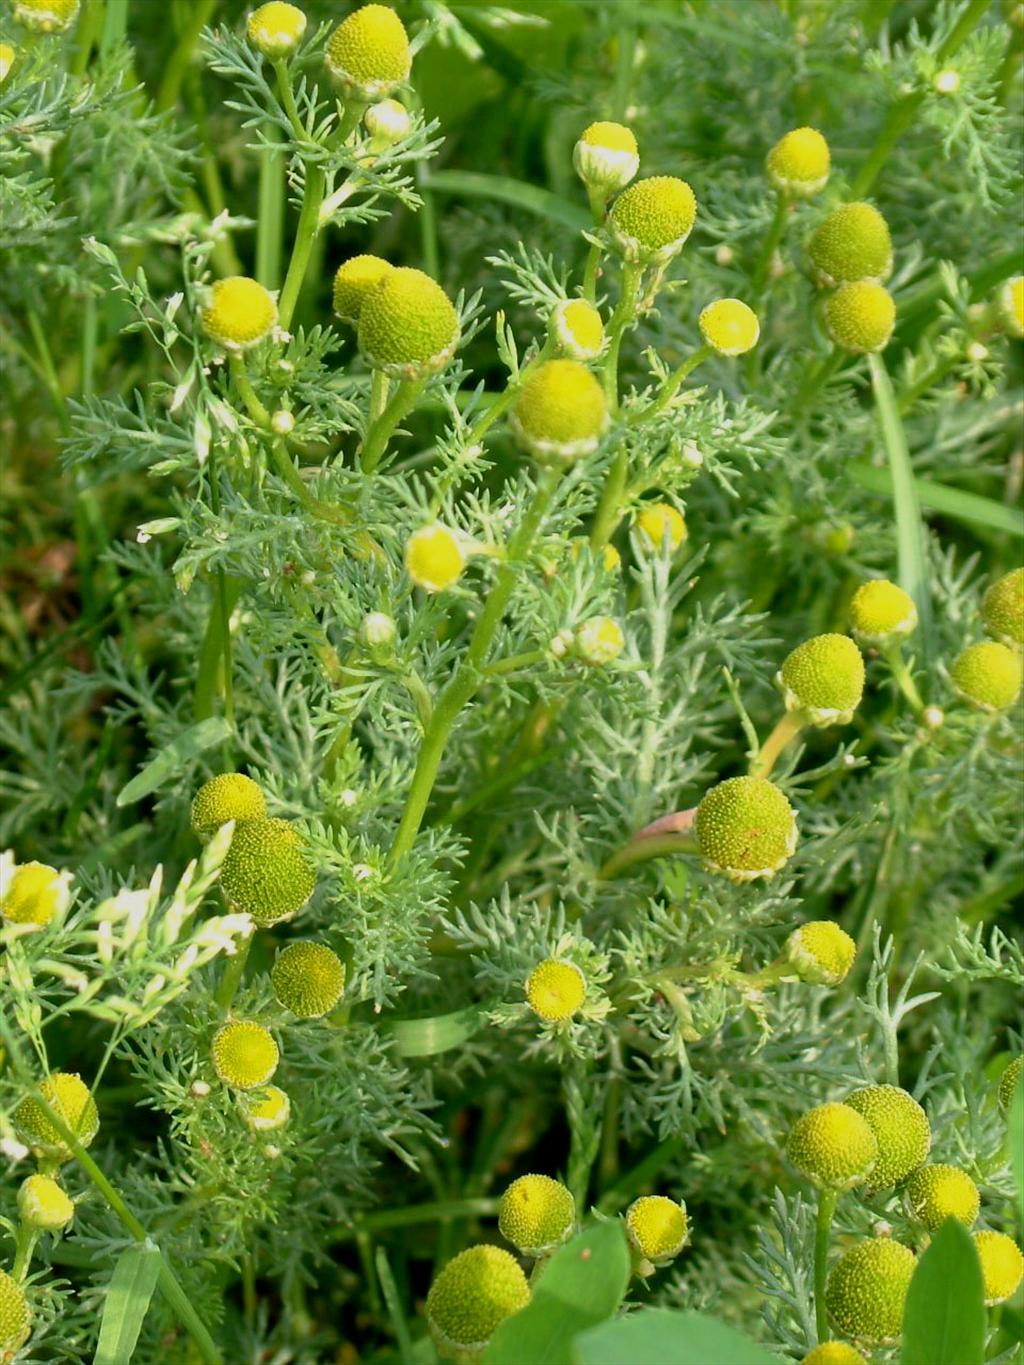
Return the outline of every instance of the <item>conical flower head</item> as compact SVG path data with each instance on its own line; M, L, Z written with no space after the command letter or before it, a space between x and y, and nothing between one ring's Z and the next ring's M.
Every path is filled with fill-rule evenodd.
M574 1229L576 1213L574 1197L564 1184L545 1175L530 1174L517 1178L505 1191L499 1203L498 1215L500 1231L522 1254L535 1257L545 1254L565 1240Z
M53 1177L42 1174L33 1174L24 1180L18 1192L18 1209L20 1218L29 1225L42 1231L60 1231L68 1225L74 1216L74 1203Z
M840 984L849 973L856 955L856 943L839 925L832 921L813 921L799 927L790 935L785 948L785 955L801 980L810 984L834 986Z
M798 835L795 814L784 794L768 780L755 777L735 777L719 783L708 791L697 808L695 829L701 853L710 870L722 873L734 881L743 882L771 876L785 864L795 851Z
M766 161L766 169L770 179L777 189L793 197L808 198L819 192L827 182L830 170L830 151L827 141L818 130L805 126L786 133L769 152Z
M702 310L699 319L699 326L704 342L719 354L728 357L736 357L749 351L757 344L760 333L758 317L746 303L733 297L714 301Z
M348 259L337 268L333 284L333 310L340 319L354 326L358 326L363 306L368 295L394 268L388 261L374 255L362 254Z
M1024 1072L1024 1056L1020 1056L1011 1061L1002 1073L998 1086L998 1101L1001 1109L1009 1111L1017 1086L1021 1081L1021 1077Z
M856 591L850 605L850 625L852 633L866 645L882 646L907 637L915 630L918 623L918 613L912 598L901 588L887 579L875 579L864 583Z
M426 1301L426 1318L434 1341L441 1354L463 1363L478 1359L495 1331L504 1320L527 1305L531 1297L529 1285L519 1264L508 1251L489 1245L478 1245L465 1250L448 1263L434 1280Z
M303 840L297 829L287 821L279 819L253 819L236 825L228 853L221 867L220 884L226 898L235 909L250 914L258 927L269 927L291 917L307 903L315 887L316 876L307 859Z
M639 1254L654 1265L665 1264L679 1254L686 1244L689 1234L689 1222L685 1203L663 1196L643 1196L632 1203L627 1210L625 1218L627 1235L631 1244Z
M0 918L11 924L26 925L42 928L61 917L70 902L72 874L35 861L17 865L6 853L0 863Z
M905 1193L912 1215L931 1232L938 1232L947 1218L952 1217L968 1226L974 1223L980 1211L980 1196L977 1186L966 1172L954 1166L942 1164L920 1166L907 1180Z
M97 1108L88 1088L77 1073L55 1072L38 1087L45 1102L74 1134L81 1146L87 1148L95 1138L100 1125ZM39 1157L65 1162L72 1159L73 1153L42 1105L32 1097L26 1097L17 1106L13 1118L15 1129L20 1139Z
M208 839L224 824L232 820L239 822L263 818L266 814L266 803L262 788L248 776L238 773L225 773L212 778L201 787L194 797L191 808L191 827L201 839Z
M832 1102L819 1105L805 1113L794 1123L787 1141L787 1154L793 1165L817 1186L837 1191L849 1189L864 1182L876 1164L878 1153L877 1143L870 1128L862 1116L846 1105Z
M817 228L808 245L808 255L821 284L830 287L846 282L867 280L881 282L891 274L893 259L891 236L885 219L871 204L864 202L851 202L835 208Z
M931 1144L930 1126L924 1110L904 1089L890 1085L862 1087L851 1094L844 1102L863 1116L874 1134L878 1147L878 1159L870 1178L870 1188L877 1190L889 1189L901 1182L926 1160Z
M583 1004L586 993L586 979L582 971L575 963L554 959L546 959L537 965L530 973L525 986L527 1000L532 1010L544 1021L550 1023L562 1023L571 1019Z
M1020 653L997 641L983 641L968 646L955 660L950 671L951 682L959 695L978 709L993 713L1007 709L1015 703L1020 693L1022 684L1022 661Z
M883 285L865 279L842 284L825 300L824 317L826 329L834 343L841 348L857 354L879 353L889 344L895 324L895 303Z
M916 1258L910 1249L888 1238L874 1238L859 1243L846 1252L833 1267L827 1281L825 1299L830 1319L843 1334L866 1343L883 1345L895 1342L901 1334L906 1296L916 1264Z
M1024 566L1010 572L991 585L986 592L982 601L981 613L986 632L996 640L1010 647L1024 647Z
M981 1266L986 1304L991 1306L1004 1302L1014 1294L1024 1278L1024 1258L1020 1249L1011 1237L997 1231L983 1230L972 1235Z
M22 1346L30 1334L32 1317L25 1294L18 1283L6 1272L0 1269L0 1351L13 1353Z
M272 983L279 1002L298 1018L309 1019L322 1017L334 1009L343 994L345 981L345 968L340 958L326 945L309 942L297 942L286 946L279 952L271 974Z
M576 360L558 359L543 363L529 374L521 386L511 413L512 426L522 444L537 458L543 460L570 461L595 451L608 422L607 404L604 391L593 374Z
M608 225L614 241L627 260L637 262L665 263L681 250L694 226L697 208L696 199L688 183L675 177L659 176L637 181L616 198L609 213Z
M856 644L847 636L831 633L812 638L796 647L784 661L778 679L782 688L787 709L801 711L810 723L819 726L848 723L862 698L865 681L865 668L863 658Z
M301 9L283 0L271 0L250 13L246 30L248 39L259 52L272 59L277 59L290 55L295 49L307 26L307 17Z
M280 1059L279 1049L268 1029L253 1021L232 1020L219 1029L212 1041L211 1050L214 1069L219 1079L230 1087L241 1090L252 1090L265 1085L274 1075Z
M206 301L201 310L200 319L206 334L228 352L241 353L260 343L273 331L278 319L277 305L273 297L263 285L251 278L236 276L216 281L207 292Z
M350 14L334 31L327 44L325 62L332 79L346 98L362 103L369 103L383 98L408 80L411 70L411 52L407 32L394 9L378 4L368 4Z
M392 377L409 380L422 379L439 372L450 362L460 339L459 320L453 305L439 285L426 274L416 269L401 267L383 272L377 285L367 291L359 312L358 337L360 350L370 366Z
M639 156L636 138L630 129L622 124L606 121L598 121L588 126L575 144L573 158L576 172L587 187L600 195L607 196L623 188L633 179L639 167Z

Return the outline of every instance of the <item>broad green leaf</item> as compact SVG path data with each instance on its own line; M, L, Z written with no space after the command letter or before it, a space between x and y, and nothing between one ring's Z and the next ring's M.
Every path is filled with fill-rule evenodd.
M119 1257L106 1295L93 1365L129 1365L160 1273L161 1255L159 1248L150 1241L129 1246Z
M971 1237L959 1221L949 1218L919 1260L908 1291L904 1321L901 1365L983 1365L986 1322L980 1264Z
M186 729L161 749L158 753L118 794L116 803L119 808L136 802L159 788L188 762L207 749L222 742L230 736L233 728L222 716L204 720Z
M1019 537L1024 537L1024 510L971 492L914 477L913 481L919 502L922 507L961 522L980 526ZM885 496L892 496L892 481L889 471L875 466L865 461L853 461L845 467L853 481L869 491Z
M606 1320L620 1306L630 1277L630 1256L620 1221L597 1224L571 1240L555 1254L534 1283L531 1304L498 1327L484 1355L484 1365L564 1365L570 1358L572 1341L577 1334Z
M433 173L425 183L431 191L451 194L461 197L491 199L548 219L574 230L583 230L592 227L591 215L584 207L542 188L504 176L474 172L447 170Z
M449 1014L415 1019L382 1019L379 1024L380 1031L393 1036L399 1055L406 1057L419 1057L435 1055L460 1045L477 1032L484 1022L484 1012L475 1005Z
M635 1313L584 1332L574 1341L571 1357L572 1365L623 1365L628 1362L662 1365L781 1365L780 1358L726 1324L706 1314L656 1309L642 1309Z

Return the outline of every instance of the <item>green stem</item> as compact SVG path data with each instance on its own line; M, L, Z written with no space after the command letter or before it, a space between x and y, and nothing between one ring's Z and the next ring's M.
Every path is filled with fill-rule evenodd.
M901 645L897 642L884 646L881 652L887 663L894 680L916 714L920 715L924 708L923 700L902 653Z
M225 1013L230 1010L243 978L255 931L254 930L245 937L240 939L234 955L226 959L223 973L215 994L216 1005Z
M619 522L629 474L628 449L622 442L608 470L589 539L590 548L595 554L600 552L611 538Z
M506 657L486 666L485 671L488 676L498 676L533 667L543 662L548 657L548 651L544 649L537 649Z
M426 378L401 381L393 395L377 419L368 430L361 458L363 472L369 474L375 470L386 452L388 443L395 429L412 411L426 384Z
M194 719L198 721L210 717L213 713L219 671L224 652L222 637L222 625L226 611L228 619L242 591L243 585L239 580L225 577L223 587L224 596L221 600L219 582L215 590L201 647L193 703Z
M20 1283L25 1277L30 1267L32 1258L39 1235L39 1230L22 1220L18 1225L15 1257L11 1272L12 1278Z
M200 34L217 8L218 0L193 0L185 27L167 63L155 100L156 112L163 112L174 106Z
M390 386L390 379L384 371L374 370L372 374L369 408L369 418L371 426L382 415L387 403Z
M603 252L601 245L595 242L590 242L584 271L583 296L587 301L593 304L596 299L597 280L600 262ZM595 232L602 227L606 211L607 197L588 185L587 191Z
M629 325L635 321L638 290L641 276L641 265L628 261L623 267L619 302L609 325L608 334L609 340L603 370L603 383L612 414L617 414L619 409L618 382L619 356L622 338Z
M103 0L85 0L78 22L75 38L75 46L69 69L70 75L81 76L86 71L93 48L97 42L103 21Z
M638 839L633 839L609 858L596 873L596 881L614 880L636 864L666 857L676 857L699 852L696 836L691 833L670 833L662 835L648 835Z
M283 106L290 122L295 139L300 145L308 142L309 138L298 111L291 84L288 65L282 58L273 62L277 85Z
M750 763L748 771L749 776L768 779L778 759L786 748L797 739L806 723L806 718L801 710L787 710L777 723Z
M213 608L218 614L218 630L221 653L222 671L222 682L225 718L233 730L235 725L233 690L233 671L229 597L227 585L227 578L223 567L217 567L216 572L216 590ZM209 480L211 509L216 517L220 516L219 477L217 473L215 451L211 445L208 475ZM230 758L229 752L225 757Z
M790 202L787 196L780 190L776 192L775 211L752 272L752 295L751 306L755 308L767 284L774 256L784 233L789 214Z
M260 159L257 236L255 269L256 279L268 289L273 290L278 288L280 281L285 198L284 187L284 152L268 144L262 150ZM269 135L278 138L276 130L271 130Z
M819 1192L819 1198L815 1229L814 1256L815 1318L819 1344L829 1339L828 1315L825 1300L825 1295L831 1226L837 1200L836 1191L823 1189Z
M672 402L685 379L701 364L713 354L713 348L705 344L679 366L665 382L659 395L649 406L630 418L630 424L637 425L647 422L665 410Z
M407 1322L402 1307L400 1296L384 1247L377 1247L375 1254L375 1265L385 1303L399 1350L399 1358L403 1361L412 1361L415 1356L415 1350Z
M278 306L280 327L289 330L294 311L305 277L314 240L318 227L319 213L325 186L324 172L319 165L306 162L306 177L302 205L290 262Z
M333 1241L353 1240L358 1230L378 1232L425 1223L457 1221L463 1219L482 1219L495 1217L500 1200L493 1198L471 1198L469 1199L437 1201L371 1213L361 1217L356 1225L335 1230Z

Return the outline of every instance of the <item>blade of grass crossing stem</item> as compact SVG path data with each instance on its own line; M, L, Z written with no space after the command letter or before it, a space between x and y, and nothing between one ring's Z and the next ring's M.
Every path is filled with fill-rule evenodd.
M966 490L941 484L915 477L913 481L919 505L955 520L1024 539L1024 510ZM893 493L893 481L888 471L864 461L853 461L845 467L850 478L862 488L880 495L891 497Z
M159 1248L150 1241L128 1247L119 1257L107 1291L93 1365L129 1365L147 1312L159 1279L161 1256Z
M435 192L471 198L483 198L505 203L553 221L574 230L583 230L592 227L590 214L580 205L542 188L509 177L482 173L444 170L433 173L429 179L430 189Z
M375 1264L385 1303L398 1346L400 1358L403 1362L414 1360L414 1350L412 1340L402 1308L397 1286L384 1247L378 1247L375 1253Z
M868 359L882 438L892 479L897 539L898 581L915 602L919 613L921 651L925 661L931 656L931 615L924 531L906 439L890 378L881 355L872 353Z
M117 806L122 807L134 803L156 790L189 761L207 749L225 740L233 729L224 717L215 717L201 721L182 732L160 750L153 760L122 788L116 799Z

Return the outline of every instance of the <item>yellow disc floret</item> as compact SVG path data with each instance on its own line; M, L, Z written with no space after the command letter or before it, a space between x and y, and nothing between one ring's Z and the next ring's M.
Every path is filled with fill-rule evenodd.
M17 54L15 48L7 43L0 42L0 85L4 82L12 69L16 59Z
M746 353L756 345L760 334L758 317L749 306L738 299L726 298L714 302L705 307L699 317L699 326L704 342L720 355L733 357Z
M257 1023L250 1021L232 1020L219 1029L212 1041L211 1052L214 1069L219 1079L230 1087L241 1090L252 1090L265 1085L274 1075L280 1059L279 1049L269 1030Z
M17 1282L6 1272L0 1269L0 1352L13 1353L22 1346L30 1334L32 1317L25 1294Z
M798 835L795 814L785 795L767 779L746 776L728 779L709 789L698 806L694 825L701 853L709 869L723 874L738 883L771 876L785 864L795 851Z
M799 1365L868 1365L866 1358L850 1344L835 1340L831 1340L814 1347L802 1360Z
M787 710L802 712L810 723L819 726L849 723L862 698L865 680L865 668L863 658L856 644L847 636L831 633L815 637L796 647L787 657L778 676Z
M554 309L549 326L549 333L560 351L575 360L591 360L600 353L604 342L604 325L599 311L590 303L583 299L577 298L560 302Z
M1024 338L1024 276L1018 275L1005 282L1000 291L999 304L1004 326L1009 334L1017 338Z
M512 426L522 444L539 459L571 460L595 451L608 422L607 403L603 389L593 374L576 360L557 359L543 363L529 374L519 390L511 415Z
M662 176L644 179L629 187L613 203L608 220L612 237L627 260L664 263L680 251L691 232L695 221L697 208L695 197L689 184L679 178Z
M596 667L604 666L619 657L625 646L625 637L621 626L612 618L604 616L589 619L576 632L576 647L579 657L588 665Z
M347 99L368 103L383 98L409 79L411 68L411 52L405 28L394 9L378 4L369 4L352 13L335 29L327 45L325 60L329 73Z
M830 170L830 151L827 141L819 131L806 126L788 132L773 146L766 159L766 169L771 182L786 195L802 198L811 197L822 189L827 182Z
M26 1178L19 1189L17 1202L20 1219L38 1230L54 1232L64 1229L71 1221L74 1215L74 1203L53 1177L36 1173Z
M688 1217L685 1204L664 1196L642 1196L629 1205L625 1217L627 1236L638 1253L655 1265L669 1261L679 1254L687 1242L689 1231Z
M887 223L877 209L867 202L853 202L839 206L828 215L812 236L808 245L808 255L821 284L831 287L846 282L869 280L879 282L885 280L891 272L893 260L891 237Z
M466 556L460 539L451 529L439 523L417 529L408 539L405 549L405 564L407 573L415 585L430 592L438 592L450 588L460 577L466 565Z
M834 986L842 982L849 973L856 955L856 943L838 924L831 921L814 921L801 926L792 933L786 943L785 956L800 978L810 984Z
M872 1189L883 1190L897 1185L926 1161L931 1144L931 1133L927 1116L918 1102L903 1089L890 1085L863 1087L850 1095L844 1102L863 1116L874 1134L878 1147L878 1158L869 1182Z
M77 1073L56 1072L43 1081L39 1088L42 1098L73 1134L82 1147L87 1148L95 1138L100 1125L97 1108L88 1088ZM73 1152L41 1103L29 1096L20 1102L12 1117L18 1137L36 1156L65 1162L72 1159Z
M582 971L575 963L554 959L545 959L531 971L525 986L527 1000L532 1010L544 1021L553 1023L564 1022L572 1018L582 1005L586 994L586 979Z
M968 646L955 660L950 671L951 681L958 694L979 709L990 712L997 712L1011 707L1019 696L1022 684L1022 661L1020 653L997 641L985 641Z
M636 138L629 128L615 122L599 121L589 125L574 146L573 161L577 173L588 188L606 197L626 186L634 177L639 167L639 157Z
M279 1130L290 1121L291 1107L289 1096L277 1086L271 1085L251 1092L242 1092L238 1098L238 1105L243 1121L252 1132L260 1133Z
M862 584L856 591L850 605L850 621L852 634L868 645L880 646L905 638L914 631L919 620L915 603L903 589L886 579L875 579Z
M43 33L56 33L66 31L74 22L79 12L79 0L15 0L13 11L13 18L26 27Z
M405 379L421 379L439 372L448 364L454 354L460 338L459 320L451 301L436 282L419 270L403 267L385 271L377 285L367 292L359 312L359 347L370 366L394 377Z
M529 1174L516 1179L505 1191L498 1205L499 1231L524 1255L538 1257L565 1241L575 1226L575 1202L569 1189L560 1182L544 1175Z
M298 942L286 946L279 952L271 974L272 983L278 1001L296 1016L304 1019L321 1018L335 1008L343 994L346 974L344 965L335 952L325 945L311 942Z
M247 38L263 55L274 59L288 55L295 49L307 26L307 18L301 9L282 0L272 0L253 11L247 22Z
M530 1302L531 1292L522 1268L508 1251L489 1245L478 1245L464 1251L447 1264L433 1282L426 1301L426 1318L434 1341L441 1354L461 1362L469 1361L479 1356L499 1325Z
M680 547L688 534L686 522L682 514L671 504L663 502L643 504L635 519L634 525L642 540L650 548L660 551L667 540L669 549L673 553Z
M931 1232L937 1232L948 1217L953 1217L967 1226L974 1223L980 1211L980 1196L976 1184L965 1171L951 1165L935 1164L919 1167L907 1180L905 1191L912 1215Z
M33 926L41 928L62 915L70 902L72 874L35 861L16 866L5 854L5 861L0 866L0 917L8 923Z
M819 1187L835 1190L846 1190L864 1182L877 1162L878 1150L874 1135L863 1117L845 1104L830 1102L817 1106L800 1117L792 1127L787 1142L787 1154L794 1167Z
M289 822L279 819L261 819L243 822L236 826L228 853L221 867L220 885L229 903L236 909L250 914L258 927L268 927L292 916L307 903L315 887L316 876L306 857L305 844L298 830Z
M998 1103L1005 1112L1010 1109L1014 1094L1024 1069L1024 1055L1011 1061L1002 1073L998 1086Z
M887 346L895 326L895 307L892 297L881 284L866 280L842 284L827 298L824 307L824 318L827 331L835 344L843 349L859 354L880 352Z
M390 263L375 255L363 254L351 258L338 267L333 282L333 310L340 319L354 326L358 326L363 305L368 295L394 268Z
M829 1316L839 1330L855 1339L874 1344L888 1344L896 1341L901 1334L906 1296L917 1260L910 1249L888 1238L878 1237L859 1243L846 1252L834 1266L828 1278L825 1297Z
M981 612L984 625L988 634L1001 643L1013 647L1024 647L1024 567L1012 571L988 587L982 601Z
M255 781L242 773L225 773L212 778L200 788L193 800L191 808L191 827L200 838L209 838L224 824L231 820L244 821L264 818L266 814L266 801L262 790Z
M1024 1278L1024 1258L1020 1249L1010 1236L995 1231L986 1230L973 1233L973 1240L981 1264L985 1303L990 1306L1004 1302L1014 1294Z
M273 297L263 285L248 277L235 276L214 282L208 293L207 300L201 311L202 325L207 334L228 352L242 352L260 343L272 332L277 322L277 306Z

